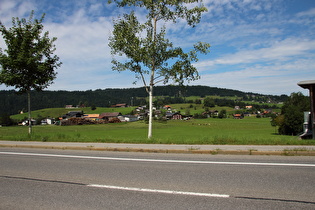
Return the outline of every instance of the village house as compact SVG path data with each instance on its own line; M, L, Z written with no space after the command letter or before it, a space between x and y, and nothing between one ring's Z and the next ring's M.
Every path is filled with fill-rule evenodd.
M177 112L178 113L174 113L172 117L173 120L182 120L182 118L183 118L181 114Z
M87 119L94 120L95 120L99 119L100 114L84 114L83 117Z
M168 119L172 119L173 113L171 112L167 112L166 115L167 120Z
M267 114L272 113L272 109L265 109L263 112L263 114Z
M81 111L69 111L69 112L61 117L61 119L66 119L74 117L82 117L83 116L83 112Z
M109 112L105 113L101 113L99 116L99 119L107 120L109 121L114 118L117 118L122 115L120 112Z
M29 124L29 120L26 120L20 123L19 124L19 125L28 126ZM31 125L36 125L36 120L35 119L31 119Z
M234 114L233 117L235 119L243 119L244 118L242 114Z
M254 116L249 112L245 112L244 111L243 116L249 116L247 117L252 116ZM255 114L255 116L256 116L256 115Z
M76 108L77 107L73 107L73 105L65 105L65 108L68 109Z
M53 125L55 122L56 121L52 118L48 118L41 120L41 124L44 125Z
M162 108L167 110L170 111L171 111L171 106L167 105L166 105Z
M132 115L120 115L122 116L118 116L118 119L122 122L134 122L139 120L138 116Z
M170 120L170 119L177 120L182 120L183 118L183 116L178 112L173 113L169 112L166 113L166 118Z
M155 110L154 112L154 116L157 117L158 117L162 114L161 110Z
M219 112L218 110L210 110L209 112L210 116L215 117L213 116L218 116Z

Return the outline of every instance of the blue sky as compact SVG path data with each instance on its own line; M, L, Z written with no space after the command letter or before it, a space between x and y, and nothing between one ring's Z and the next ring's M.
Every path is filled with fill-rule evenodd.
M188 27L185 21L180 21L176 24L166 23L168 37L174 44L188 50L198 41L203 41L211 44L211 52L205 56L200 56L199 62L195 64L202 78L188 85L203 85L266 94L281 95L300 91L308 96L308 91L296 86L298 82L304 80L315 80L315 0L205 0L203 2L209 11L203 14L200 24L193 29ZM7 27L11 26L11 17L28 17L31 10L35 10L36 17L40 17L42 13L46 13L44 24L44 30L49 31L50 35L59 38L55 43L57 49L56 53L64 64L57 71L57 78L47 90L78 90L138 87L142 86L141 80L134 86L134 75L128 71L119 73L111 70L111 61L112 57L108 44L108 39L113 28L112 20L125 11L121 8L116 8L114 4L108 5L105 0L0 0L0 19ZM6 48L2 38L0 38L0 48ZM0 84L0 89L13 89ZM139 9L138 14L142 14Z

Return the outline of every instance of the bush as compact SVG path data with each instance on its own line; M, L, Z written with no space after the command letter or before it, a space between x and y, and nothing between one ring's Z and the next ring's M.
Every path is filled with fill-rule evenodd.
M10 117L10 115L6 114L4 114L0 116L0 125L9 126L16 124Z
M91 110L96 110L96 106L94 104L92 105L91 106Z
M195 113L193 116L193 118L198 119L203 119L207 118L207 116L203 114Z
M226 118L226 113L227 113L225 109L223 109L219 112L218 117L218 118L223 119L221 118Z

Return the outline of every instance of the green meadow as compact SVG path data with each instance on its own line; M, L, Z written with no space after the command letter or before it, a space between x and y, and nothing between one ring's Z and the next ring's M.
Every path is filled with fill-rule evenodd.
M118 143L145 143L168 144L220 144L243 145L315 145L315 140L299 140L297 136L286 136L275 134L275 127L270 126L270 118L265 118L246 117L240 120L230 118L226 119L211 118L205 119L197 119L182 121L170 120L164 123L154 122L153 127L153 139L147 140L147 124L143 121L134 122L97 125L58 126L52 125L38 126L34 126L32 136L28 136L28 128L24 126L0 127L0 140L30 141L48 141L71 142L95 142Z

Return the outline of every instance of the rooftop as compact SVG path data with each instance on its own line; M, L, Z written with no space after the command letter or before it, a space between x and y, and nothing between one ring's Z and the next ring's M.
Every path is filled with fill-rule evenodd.
M303 89L309 88L309 87L314 85L315 87L315 80L308 80L304 81L300 81L299 83L297 83L300 87L305 88Z

